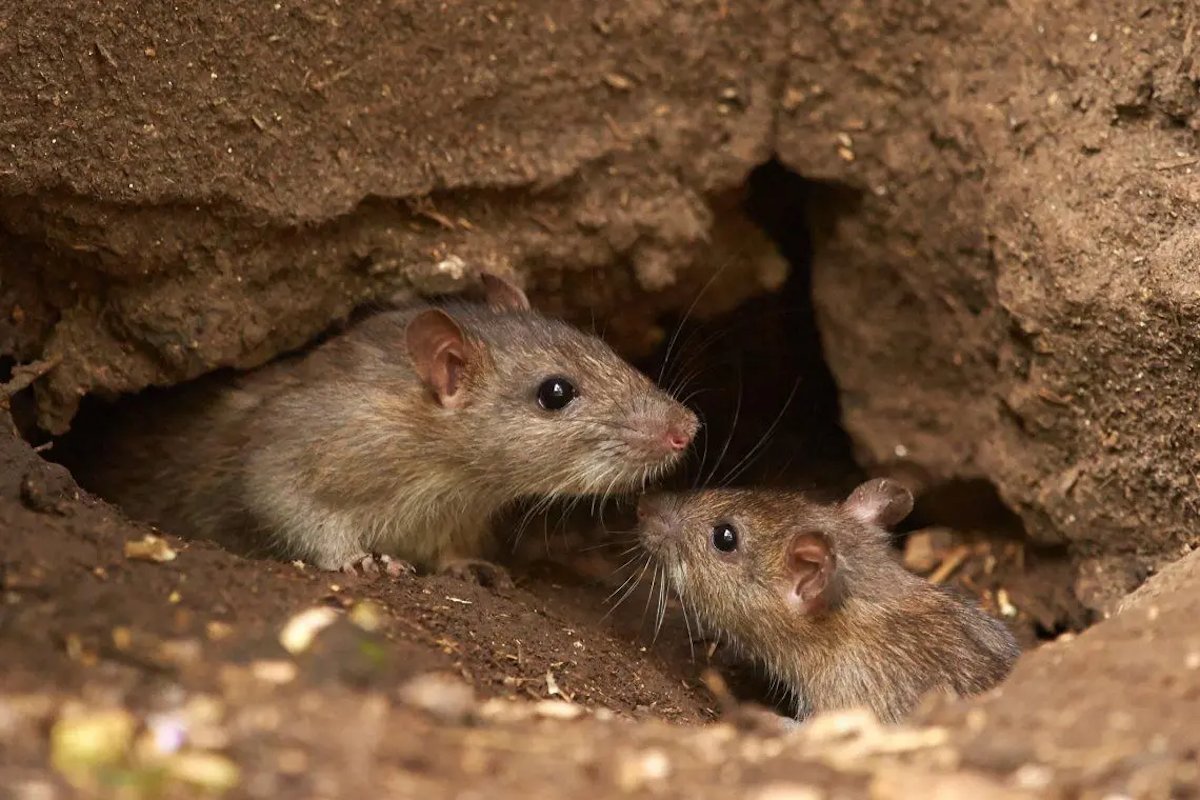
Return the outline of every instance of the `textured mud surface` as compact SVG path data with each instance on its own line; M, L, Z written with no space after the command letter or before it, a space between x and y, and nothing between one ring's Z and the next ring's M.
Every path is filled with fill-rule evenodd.
M126 390L179 381L220 365L250 366L299 345L365 301L383 301L414 286L426 291L460 287L466 268L521 269L542 306L586 321L604 317L610 334L632 352L655 344L655 312L688 301L712 272L695 261L698 252L738 252L740 264L716 297L727 306L782 277L777 257L756 268L755 242L725 236L708 203L739 187L752 167L768 158L781 17L754 6L673 7L643 2L585 9L549 3L400 4L383 8L325 2L182 11L70 3L55 10L21 6L8 20L1 50L8 101L0 163L0 223L6 231L5 271L22 275L3 288L6 311L19 307L13 340L19 353L63 352L64 364L41 388L41 422L58 431L68 424L80 390Z

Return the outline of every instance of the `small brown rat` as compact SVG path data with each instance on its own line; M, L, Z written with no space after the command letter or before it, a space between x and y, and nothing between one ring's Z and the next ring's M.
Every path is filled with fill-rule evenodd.
M638 507L640 542L664 570L686 606L700 618L702 625L762 662L772 676L795 693L801 720L819 711L868 705L884 723L902 720L931 690L949 689L964 697L992 688L1006 676L1021 650L1005 625L965 599L906 570L892 552L888 530L911 512L914 500L908 490L892 480L878 479L861 484L845 501L834 505L815 504L799 494L763 489L725 489L643 496Z
M71 466L85 487L123 507L129 514L181 535L264 549L327 569L378 569L374 554L389 556L389 573L415 568L508 582L502 570L480 559L490 544L490 519L505 506L522 498L611 493L638 489L680 461L698 429L697 416L628 364L598 338L532 311L524 291L508 280L484 274L485 303L421 304L372 316L307 352L232 378L214 377L183 388L181 396L141 404Z

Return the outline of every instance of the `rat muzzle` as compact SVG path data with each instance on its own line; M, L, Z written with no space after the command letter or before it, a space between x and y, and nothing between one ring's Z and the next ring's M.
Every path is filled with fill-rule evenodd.
M638 523L638 535L642 545L655 554L662 553L662 549L677 538L680 526L680 520L670 498L664 495L644 495L639 500L637 509Z

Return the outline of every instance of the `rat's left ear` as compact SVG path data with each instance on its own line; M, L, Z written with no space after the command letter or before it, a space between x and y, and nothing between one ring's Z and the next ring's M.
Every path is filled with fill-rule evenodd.
M531 306L527 296L522 289L510 280L488 272L481 272L480 277L485 293L485 301L493 311L529 311Z
M796 533L790 541L785 554L787 575L791 586L785 598L803 614L820 614L832 608L840 599L837 576L837 557L828 538L819 532Z
M863 523L889 529L904 519L913 509L914 500L908 489L891 479L880 478L865 482L856 488L842 505L847 512Z

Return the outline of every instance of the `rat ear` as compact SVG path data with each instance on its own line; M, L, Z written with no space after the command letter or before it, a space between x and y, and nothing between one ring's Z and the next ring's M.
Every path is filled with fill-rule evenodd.
M861 522L889 529L904 519L913 509L913 498L909 490L894 480L880 478L868 481L857 487L842 505L844 509Z
M827 537L817 532L796 533L789 541L785 555L787 576L790 584L786 599L803 614L819 614L825 612L839 601L838 583L836 574L837 558Z
M485 291L485 299L490 308L495 311L528 311L531 307L528 298L522 289L510 280L488 272L484 272L479 275Z
M461 400L460 383L461 374L472 353L472 349L458 324L443 310L434 308L422 311L412 318L406 328L406 346L415 370L422 381L433 393L438 403L445 407L453 407Z

